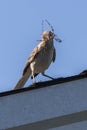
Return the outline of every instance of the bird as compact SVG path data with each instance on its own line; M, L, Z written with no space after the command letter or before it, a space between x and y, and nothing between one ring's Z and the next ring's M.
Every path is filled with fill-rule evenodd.
M15 89L19 89L23 88L29 77L30 77L30 75L34 82L36 76L41 73L42 75L51 79L55 79L54 78L50 76L45 74L45 72L49 67L52 62L55 62L56 56L56 50L54 46L54 42L55 36L54 32L47 30L45 31L43 31L42 36L42 40L40 42L34 49L27 60L27 61L23 70L22 76L21 77L17 83L14 88L15 91ZM62 40L58 38L57 41L61 42Z

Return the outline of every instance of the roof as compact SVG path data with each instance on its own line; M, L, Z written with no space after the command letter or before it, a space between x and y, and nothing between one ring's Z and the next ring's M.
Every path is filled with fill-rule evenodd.
M6 92L1 93L0 96L3 96L1 97L0 98L0 129L16 130L17 129L26 129L26 130L30 129L34 130L36 129L41 130L41 128L45 129L49 129L58 127L58 130L62 129L59 127L64 127L64 130L66 126L67 128L66 129L71 129L70 124L72 127L72 123L74 125L79 123L78 128L78 130L81 128L82 123L84 123L84 129L86 128L85 124L87 124L87 104L85 99L87 99L87 72L86 70L80 73L80 74L69 77L63 78L57 78L57 79L44 82L37 83L29 86L27 88L23 88L18 90L13 90Z
M2 92L0 93L0 97L4 96L13 95L11 94L21 93L27 91L31 91L37 89L43 88L44 87L48 87L49 85L49 87L53 85L60 84L67 82L68 82L81 79L86 78L87 78L87 70L85 70L80 73L80 74L68 77L62 78L64 77L54 79L54 80L45 81L32 84L33 85L30 85L26 88L24 88L16 90L12 90L4 92Z

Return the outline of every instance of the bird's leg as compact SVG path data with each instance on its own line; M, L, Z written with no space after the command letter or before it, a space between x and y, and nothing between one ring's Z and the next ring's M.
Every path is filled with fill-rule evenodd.
M36 80L33 74L32 78L33 76L33 83L36 83Z
M36 83L36 80L34 76L34 73L32 71L32 75L33 83Z
M54 80L54 78L47 75L43 72L42 75L51 79Z

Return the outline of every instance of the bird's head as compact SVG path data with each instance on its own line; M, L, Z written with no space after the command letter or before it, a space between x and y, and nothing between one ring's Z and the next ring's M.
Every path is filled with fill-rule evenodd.
M43 40L47 40L54 39L54 33L53 33L50 31L44 31L42 34L42 38Z
M52 31L44 31L42 34L42 38L43 40L47 40L54 39L59 42L62 42L62 40L57 37Z

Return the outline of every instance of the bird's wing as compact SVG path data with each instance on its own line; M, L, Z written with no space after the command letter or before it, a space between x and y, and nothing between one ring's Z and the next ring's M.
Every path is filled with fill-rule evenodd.
M28 61L25 66L23 71L22 76L24 76L30 66L30 63Z
M34 61L34 60L43 49L45 49L46 43L45 45L45 41L43 41L36 47L35 47L28 59L26 63L25 67L23 71L23 76L27 71L28 67L29 67L31 62Z
M55 62L56 56L56 52L55 47L53 53L53 57L52 61Z

